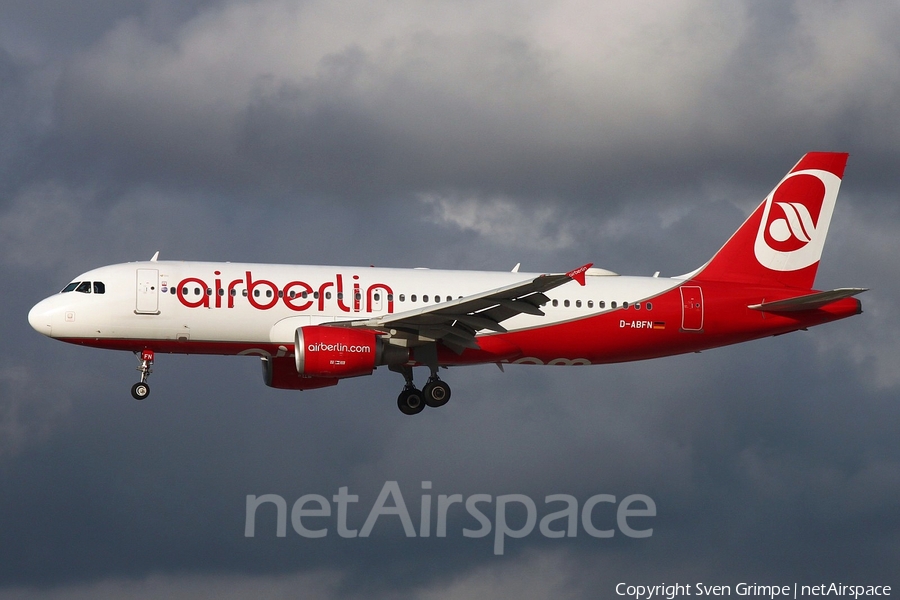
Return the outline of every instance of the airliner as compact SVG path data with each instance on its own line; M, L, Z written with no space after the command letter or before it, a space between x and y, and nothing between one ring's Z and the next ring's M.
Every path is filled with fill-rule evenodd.
M806 153L706 265L678 277L627 277L587 264L563 273L504 272L173 261L160 260L158 251L150 261L100 267L78 276L58 293L37 303L28 314L29 324L42 335L77 345L134 352L141 378L130 390L138 401L149 396L148 379L157 354L251 355L261 358L264 383L276 389L309 390L336 385L342 379L372 374L380 365L405 377L397 404L408 416L450 400L450 386L439 377L439 369L476 364L587 365L641 360L693 352L801 330L862 313L857 295L865 288L812 289L848 156L844 153L816 152ZM414 384L413 368L426 366L430 375L421 390Z

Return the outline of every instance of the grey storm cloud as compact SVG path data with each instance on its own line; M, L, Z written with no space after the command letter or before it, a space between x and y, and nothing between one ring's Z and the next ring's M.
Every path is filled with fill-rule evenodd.
M96 1L6 3L0 10L0 272L5 282L0 323L0 599L294 596L345 598L588 598L612 596L614 583L711 582L899 584L900 412L899 284L900 9L878 2L542 2ZM28 308L93 266L147 259L158 249L163 258L508 270L561 271L589 261L621 273L677 275L703 264L805 151L851 152L817 282L819 287L865 286L862 316L801 333L708 352L641 363L570 369L486 366L446 372L455 396L444 409L404 418L393 405L402 380L389 372L299 394L267 389L254 358L162 356L155 365L153 398L138 404L127 397L136 364L132 356L53 343L29 329ZM306 493L330 497L345 485L361 499L349 516L358 529L385 481L398 481L416 524L423 481L431 481L433 494L527 494L541 506L546 495L648 494L658 507L652 538L508 538L504 556L492 555L492 538L469 539L459 532L476 524L464 512L450 513L447 538L406 538L398 519L384 516L368 539L276 537L274 513L260 512L257 538L244 538L246 495L279 494L290 503Z
M567 3L527 8L514 4L406 4L260 2L233 3L205 12L163 40L138 18L119 21L96 43L68 61L57 91L60 145L78 149L94 170L99 153L119 178L216 182L254 187L282 185L369 199L371 194L435 191L451 186L514 192L525 199L560 191L584 201L599 189L608 193L603 175L617 174L645 181L640 169L651 167L676 179L714 144L730 155L743 154L748 143L792 147L796 138L827 145L841 142L850 126L888 142L898 131L889 118L899 85L893 70L900 48L877 18L861 19L857 9L833 4L828 11L798 4L794 31L772 30L747 6L697 2L666 7ZM820 126L824 119L847 120L838 130ZM877 88L859 84L861 80L877 81Z

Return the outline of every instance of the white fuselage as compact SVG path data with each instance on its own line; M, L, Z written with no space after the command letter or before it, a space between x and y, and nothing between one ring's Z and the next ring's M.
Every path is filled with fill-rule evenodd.
M170 340L189 342L235 342L247 344L292 344L295 330L301 326L365 318L421 308L539 276L535 273L348 267L275 265L271 264L158 261L121 264L99 268L80 275L74 282L103 282L104 294L73 292L55 294L34 306L28 319L37 330L53 338L159 341ZM679 279L616 276L606 271L591 268L582 287L573 281L547 293L552 301L542 308L547 316L520 314L503 323L509 331L545 326L602 313L649 299L683 282Z

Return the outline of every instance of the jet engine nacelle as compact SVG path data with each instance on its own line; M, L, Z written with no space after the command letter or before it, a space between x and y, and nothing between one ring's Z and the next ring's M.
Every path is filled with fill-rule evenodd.
M342 327L306 326L297 329L295 333L295 352L296 372L303 377L344 378L371 374L377 365L404 364L409 360L409 349L388 344L375 332Z
M263 378L266 385L273 388L296 390L309 390L332 386L337 384L339 380L335 378L313 377L303 377L297 372L294 359L290 357L262 357Z

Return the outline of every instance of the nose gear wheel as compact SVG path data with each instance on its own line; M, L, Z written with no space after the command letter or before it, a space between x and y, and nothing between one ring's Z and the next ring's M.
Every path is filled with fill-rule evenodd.
M141 364L136 368L141 374L140 381L132 386L131 393L134 399L138 400L142 400L149 396L150 392L150 387L147 380L152 371L151 367L155 356L154 351L148 349L144 349L139 353L134 352Z

